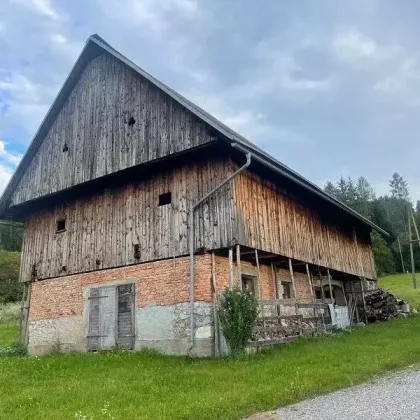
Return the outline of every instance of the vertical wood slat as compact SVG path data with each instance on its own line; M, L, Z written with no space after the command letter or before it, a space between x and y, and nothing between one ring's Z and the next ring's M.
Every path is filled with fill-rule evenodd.
M197 161L193 166L188 163L182 167L152 175L147 179L133 181L122 187L114 187L99 191L93 196L80 198L48 210L40 211L28 217L25 230L24 254L21 280L28 279L35 263L39 279L55 277L95 270L115 267L188 254L187 231L187 209L203 195L212 189L213 182L217 185L229 176L231 171L230 162L222 159L204 159L206 166ZM215 223L209 205L196 209L195 237L205 239L204 245L211 249L220 249L225 244L233 242L231 223L236 223L234 217L226 217L222 223ZM221 190L217 198L218 213L225 214L230 213L233 203L226 191ZM158 206L159 194L172 191L172 203L165 206ZM66 232L56 233L56 221L63 215L66 219ZM192 169L195 176L199 176L201 186L193 185L191 174ZM139 245L139 254L134 255L135 245ZM213 172L219 179L211 180Z
M277 186L248 171L245 171L233 180L235 193L234 206L237 222L234 226L238 230L234 236L240 239L241 245L299 260L311 264L315 264L358 276L362 276L374 279L376 275L372 261L372 251L368 233L369 228L366 227L366 238L360 236L358 232L352 235L345 226L337 226L327 218L322 216L307 203L306 207L295 198Z
M65 189L110 173L178 152L212 141L212 137L205 128L205 124L174 100L120 62L104 53L94 58L88 63L79 80L56 118L13 195L12 203L17 204ZM168 109L172 110L172 124L168 124ZM134 126L127 125L131 116L136 120ZM68 145L68 152L63 152L64 144Z

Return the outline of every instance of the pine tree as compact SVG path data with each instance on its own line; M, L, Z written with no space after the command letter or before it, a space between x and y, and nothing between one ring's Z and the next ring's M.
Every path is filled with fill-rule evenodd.
M396 172L392 175L392 178L389 182L390 189L392 198L395 198L408 201L409 199L409 195L408 184L401 175Z

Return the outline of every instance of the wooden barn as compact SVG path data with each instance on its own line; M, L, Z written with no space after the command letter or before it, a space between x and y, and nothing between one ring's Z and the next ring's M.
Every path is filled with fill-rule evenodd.
M146 347L173 354L213 355L222 348L215 309L217 294L230 286L245 288L261 300L263 325L276 317L304 317L309 310L315 318L317 308L342 308L340 323L359 321L358 303L362 306L365 288L375 287L376 276L370 240L371 229L380 229L147 73L119 53L98 36L93 34L89 39L45 118L0 200L0 218L25 222L25 228L20 278L26 285L24 336L31 354L47 353L54 349L65 351L83 351L115 348L138 349Z

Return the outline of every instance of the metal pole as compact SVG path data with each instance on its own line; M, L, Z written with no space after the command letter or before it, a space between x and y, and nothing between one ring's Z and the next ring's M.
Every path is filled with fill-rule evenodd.
M399 248L400 257L401 261L402 271L404 273L406 273L403 259L401 247L400 240L398 236L397 235L397 240Z
M189 236L189 290L190 312L190 320L189 325L190 329L189 340L190 344L189 351L191 351L194 346L195 337L194 308L194 303L195 299L194 290L195 270L194 261L194 246L195 240L194 217L194 213L195 209L239 174L249 166L251 162L251 153L246 153L246 163L230 176L215 188L194 204L191 208L189 214L189 228L188 232Z
M415 272L415 267L413 249L412 238L411 217L411 211L409 206L408 211L408 221L409 239L410 253L413 282L413 288L416 289L417 287L417 282Z

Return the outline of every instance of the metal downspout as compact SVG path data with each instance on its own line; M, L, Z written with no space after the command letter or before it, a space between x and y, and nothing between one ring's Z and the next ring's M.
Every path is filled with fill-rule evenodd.
M188 222L189 230L189 290L190 312L190 328L189 343L190 341L189 353L193 349L195 342L195 338L194 305L195 301L194 288L195 273L194 254L195 233L194 226L194 212L198 206L199 206L234 178L247 168L248 168L251 162L251 153L247 151L245 152L246 158L246 163L230 176L215 188L194 204L191 208L189 214L189 224ZM236 142L231 146L236 147Z

